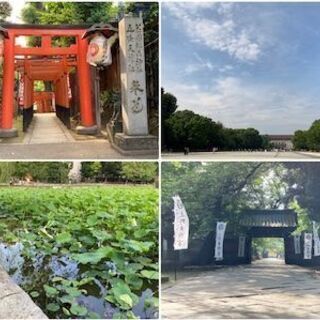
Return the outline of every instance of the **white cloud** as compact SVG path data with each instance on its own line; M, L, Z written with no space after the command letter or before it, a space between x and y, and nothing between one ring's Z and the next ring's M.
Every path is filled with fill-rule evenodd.
M211 62L200 57L199 54L195 53L194 54L194 58L193 62L187 65L184 70L184 74L191 74L196 72L205 71L212 71L216 69L216 68Z
M261 53L260 46L252 34L252 29L238 25L232 14L234 5L231 3L222 3L218 4L208 3L171 3L166 3L165 8L167 8L176 19L179 25L189 37L191 41L198 44L202 44L213 50L216 50L227 53L231 56L241 61L251 62L256 61ZM216 13L210 18L204 18L204 13L210 9Z
M211 118L215 121L221 121L226 127L239 128L253 127L258 129L261 133L278 134L290 134L299 129L307 129L315 119L316 102L309 98L272 86L250 85L243 82L240 78L232 77L227 77L217 80L213 86L208 90L196 85L190 85L174 83L167 83L166 90L174 94L177 98L180 109L188 109ZM315 111L310 112L310 108Z
M224 73L226 73L231 71L235 68L231 65L225 65L219 68L219 72Z
M230 2L226 3L217 3L217 12L221 15L230 15L228 16L232 15L232 11L234 6L234 3Z

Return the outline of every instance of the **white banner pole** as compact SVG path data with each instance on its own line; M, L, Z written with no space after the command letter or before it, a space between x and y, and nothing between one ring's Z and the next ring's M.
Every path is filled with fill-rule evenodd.
M300 241L301 235L299 234L295 235L294 236L294 246L295 254L301 254L301 248Z
M312 233L305 233L304 236L304 259L312 259Z
M313 221L313 231L314 247L314 256L320 256L320 241L318 233L319 225L317 222Z
M175 272L174 270L175 276L175 282L177 279L177 257L179 250L188 249L189 233L189 218L187 214L186 210L179 195L175 195L177 196L172 197L174 202L174 210L173 208L174 216L174 249L175 253L174 257L175 259L174 264Z
M223 248L224 236L227 223L225 222L217 222L216 231L215 251L215 259L219 261L219 260L223 260Z
M189 231L189 219L185 208L182 202L180 197L177 195L173 197L174 205L174 209L173 209L175 217L174 222L174 250L179 250L188 249Z

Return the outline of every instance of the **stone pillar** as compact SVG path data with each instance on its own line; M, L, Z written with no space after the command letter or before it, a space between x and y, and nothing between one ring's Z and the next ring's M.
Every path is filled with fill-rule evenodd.
M81 182L81 173L82 165L81 161L73 161L72 166L68 174L68 179L70 184L76 184Z
M121 74L121 100L122 110L123 132L115 134L115 145L120 152L132 154L136 152L140 153L153 151L158 152L157 142L157 138L153 136L149 135L148 124L146 86L144 46L144 41L143 22L142 17L134 17L131 15L126 15L119 23L120 60Z

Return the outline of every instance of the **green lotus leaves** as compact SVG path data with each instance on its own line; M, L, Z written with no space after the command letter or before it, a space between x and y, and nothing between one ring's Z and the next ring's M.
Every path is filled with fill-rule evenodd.
M68 232L61 232L63 233L59 233L56 237L56 242L60 244L64 244L69 243L72 241L72 235Z
M50 318L100 318L102 317L78 302L89 295L97 280L105 289L98 298L110 302L115 311L113 318L135 319L138 317L131 311L138 303L143 290L150 287L157 296L158 276L158 232L157 226L158 216L158 191L152 187L120 186L86 187L76 188L70 187L48 188L2 188L0 194L1 212L5 213L0 222L0 238L2 242L9 243L21 242L24 247L23 255L28 266L32 266L40 254L46 263L52 259L66 258L77 265L79 272L73 277L68 278L64 275L54 276L45 265L43 269L31 272L31 280L20 284L23 288ZM156 306L156 298L146 301L146 306Z
M109 257L113 250L111 247L103 247L91 252L83 253L79 254L75 254L71 257L75 260L82 264L88 264L88 263L92 264L96 264L100 262L101 260Z

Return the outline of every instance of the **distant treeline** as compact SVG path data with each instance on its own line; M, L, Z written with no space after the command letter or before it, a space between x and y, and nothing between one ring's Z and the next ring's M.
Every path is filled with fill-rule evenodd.
M315 120L309 129L304 131L302 130L297 130L294 134L293 141L293 145L295 150L303 150L320 151L320 120Z
M271 146L267 137L260 134L259 131L253 128L241 129L237 129L225 128L220 122L215 122L211 119L200 115L188 110L180 111L176 111L178 107L176 97L171 94L166 92L162 88L162 150L182 151L186 147L193 151L212 151L215 147L219 150L250 150L269 149Z
M152 183L157 179L158 171L158 165L154 162L82 162L81 175L82 177L81 182L116 182L123 183L127 182L136 183ZM50 183L68 183L68 174L72 166L72 162L2 162L0 165L0 183L5 183L14 182L17 180L26 180L35 182Z

